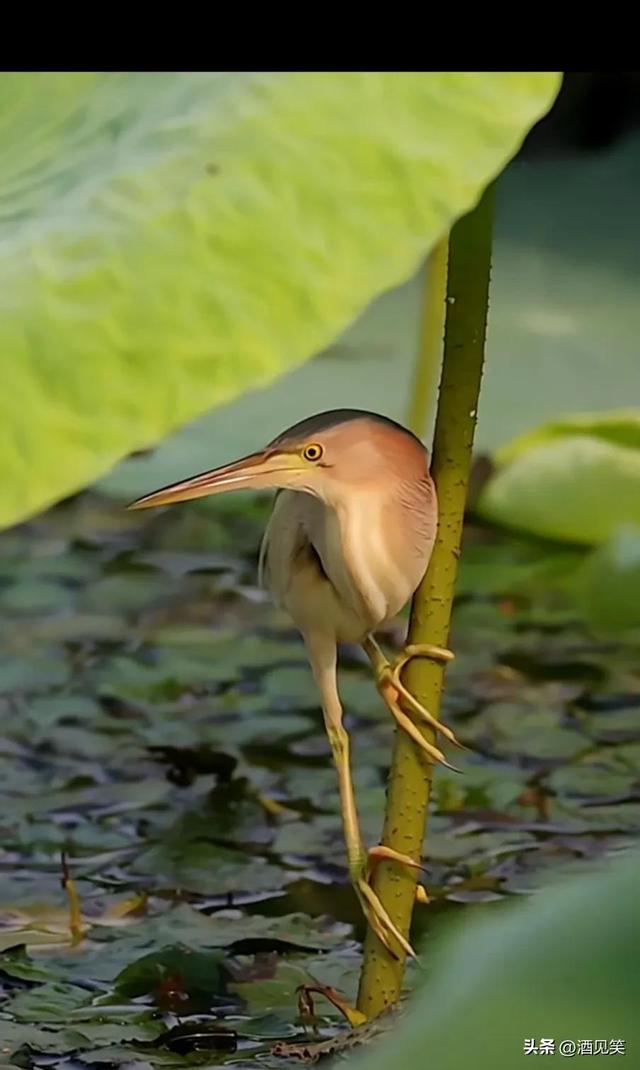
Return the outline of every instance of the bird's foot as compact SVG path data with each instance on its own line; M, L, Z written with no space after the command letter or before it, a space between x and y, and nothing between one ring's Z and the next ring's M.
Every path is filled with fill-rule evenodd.
M457 746L463 746L449 727L439 721L413 696L400 679L401 673L405 666L412 658L420 656L446 662L452 660L454 656L451 651L427 644L408 645L392 662L383 660L376 667L376 683L380 693L399 727L406 732L431 760L440 763L457 772L459 771L447 761L442 751L434 744L426 740L413 721L400 706L401 699L422 722Z
M371 885L372 876L377 864L382 861L393 861L415 869L423 869L421 865L409 856L383 845L379 845L368 850L365 864L351 867L351 878L357 896L369 926L381 942L395 958L400 958L399 949L407 956L416 959L416 953L390 917ZM428 896L423 886L416 885L416 900L423 903L428 902Z
M368 881L371 883L375 869L381 861L394 861L413 869L424 870L424 867L409 856L385 845L380 844L368 849L367 866ZM429 897L423 885L417 883L415 894L416 901L425 904L429 903Z

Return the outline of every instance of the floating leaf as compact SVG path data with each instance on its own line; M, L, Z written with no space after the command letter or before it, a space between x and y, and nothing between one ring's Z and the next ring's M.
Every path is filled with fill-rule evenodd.
M467 737L471 739L486 740L493 751L498 754L519 754L536 759L565 759L575 756L589 747L589 741L579 731L562 726L562 718L559 712L541 707L506 702L491 704L476 721L472 729L467 729Z
M597 544L605 541L623 525L640 525L640 410L577 416L553 423L520 437L496 454L498 469L483 490L478 505L479 512L489 520L545 537L585 544ZM599 508L592 507L595 499Z
M259 859L249 857L241 852L198 841L181 843L176 842L152 847L137 858L133 866L135 872L147 875L156 874L160 884L171 888L203 894L226 895L234 892L274 890L280 888L287 879L281 867L269 864Z
M115 813L144 808L160 801L170 789L168 781L160 779L143 780L82 787L44 794L38 798L27 797L13 800L11 806L13 815L22 815L56 811L64 809L93 810Z
M32 983L44 983L54 980L54 976L45 967L34 962L27 953L24 947L19 946L0 954L0 970L9 976Z
M37 692L49 687L61 685L66 681L69 675L69 670L62 660L45 658L40 651L36 656L29 660L20 658L15 658L6 661L0 660L0 693L5 693L13 691Z
M127 966L115 979L115 990L118 995L129 998L151 995L155 1003L160 1009L181 1015L208 1011L220 997L226 995L226 988L230 975L224 964L224 954L220 951L197 951L184 945L170 945L141 958Z
M592 796L608 798L608 797L628 794L633 781L629 773L616 769L600 767L595 761L579 763L555 770L547 777L547 784L553 790L558 793L588 798Z
M34 581L30 582L23 582L10 585L0 592L0 606L3 611L24 614L34 614L39 612L54 611L63 609L71 603L73 599L72 592L58 584Z

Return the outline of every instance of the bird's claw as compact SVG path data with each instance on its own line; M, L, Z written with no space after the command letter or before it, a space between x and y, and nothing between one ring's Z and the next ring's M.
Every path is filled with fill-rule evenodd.
M380 844L369 849L367 861L367 874L370 882L376 867L381 861L394 861L406 866L412 868L424 871L422 864L416 861L408 855L397 851L385 845ZM416 886L415 897L417 902L424 904L429 903L429 898L424 886L418 883Z
M463 747L451 729L436 719L411 693L403 683L400 677L405 666L412 658L420 656L446 662L452 660L454 656L452 652L429 644L413 644L407 646L393 662L387 662L377 670L377 686L399 727L406 731L429 758L457 772L459 771L447 761L442 751L436 746L425 739L414 723L401 708L398 699L402 698L412 711L416 715L436 733L443 735L448 741L459 747Z
M398 945L408 957L417 959L417 955L406 938L400 932L371 886L371 881L376 865L382 861L394 861L411 868L422 870L423 866L409 856L384 845L377 845L368 851L365 865L352 875L354 887L369 926L381 942L394 957L398 958ZM422 885L416 886L416 900L423 903L429 902L426 891Z
M371 877L375 868L380 861L394 861L411 868L420 869L425 869L422 865L409 856L383 844L379 844L369 849L367 853L367 863L366 867L367 875Z
M394 958L400 958L397 948L399 946L407 957L416 959L417 957L412 947L391 919L379 898L370 885L366 876L361 874L354 882L354 887L369 926L381 942Z

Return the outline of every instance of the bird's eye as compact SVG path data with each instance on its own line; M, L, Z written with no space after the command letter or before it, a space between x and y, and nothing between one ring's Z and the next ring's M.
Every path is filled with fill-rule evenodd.
M322 457L323 449L319 444L308 444L303 451L303 456L307 461L316 462Z

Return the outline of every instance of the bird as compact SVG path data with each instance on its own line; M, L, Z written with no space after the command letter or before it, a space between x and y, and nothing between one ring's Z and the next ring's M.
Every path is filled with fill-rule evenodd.
M445 663L453 659L452 651L427 644L408 645L390 662L373 634L397 615L419 587L433 550L438 522L438 501L427 448L414 433L388 417L363 410L343 408L312 415L291 426L258 451L226 465L194 475L136 499L128 508L146 509L237 490L273 488L277 492L259 552L259 578L280 608L287 610L302 636L319 693L326 731L336 771L350 879L369 926L394 957L414 956L413 948L391 919L372 886L373 870L381 859L420 869L418 861L382 844L365 849L360 829L351 772L350 737L345 728L337 674L339 644L360 644L372 665L376 686L399 730L408 734L427 760L450 766L442 750L424 737L416 722L421 722L453 744L459 744L452 730L432 716L407 688L400 677L405 665L414 657L427 657ZM418 896L426 898L418 884Z

